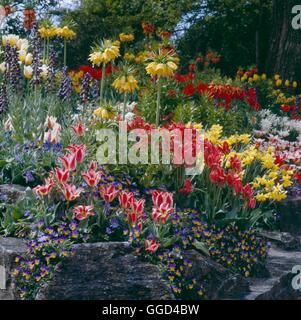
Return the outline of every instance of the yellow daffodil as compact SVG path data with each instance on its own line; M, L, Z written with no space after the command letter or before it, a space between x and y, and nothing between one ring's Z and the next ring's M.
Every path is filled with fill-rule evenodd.
M288 80L285 81L285 86L288 87L290 86L290 81Z
M261 79L265 81L267 79L267 75L266 74L262 74Z
M296 81L293 81L293 85L292 83L293 87L293 88L297 88L298 84Z

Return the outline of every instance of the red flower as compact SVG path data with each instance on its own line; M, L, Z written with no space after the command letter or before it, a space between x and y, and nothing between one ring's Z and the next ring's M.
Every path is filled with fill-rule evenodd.
M286 113L288 113L291 109L292 108L288 105L282 105L281 108L282 111Z
M173 206L173 194L171 193L159 191L153 191L152 194L152 200L155 207L158 208L163 204L166 204L171 207Z
M73 201L80 197L81 194L84 190L82 188L76 189L76 187L75 185L63 184L63 188L61 190L64 196L67 201Z
M190 84L186 86L185 87L183 91L183 94L186 96L190 96L194 95L196 91L192 84Z
M211 182L215 183L221 186L225 185L226 179L224 170L220 167L216 167L218 168L213 169L210 174L209 177Z
M59 159L62 163L65 169L66 170L71 171L75 171L77 167L76 154L70 154L60 158Z
M179 190L179 192L185 195L187 195L191 193L192 193L192 183L190 179L186 179L184 183L184 187L183 188Z
M55 168L55 173L57 182L60 184L62 184L67 183L67 182L69 178L69 170L62 170L59 168Z
M76 219L78 219L80 221L88 219L90 216L94 216L95 215L93 211L94 207L92 206L78 206L74 208L73 212L75 215Z
M163 222L161 223L166 223L166 222L170 215L174 212L174 208L172 207L167 203L163 203L158 207L153 208L153 220L158 223Z
M149 23L145 22L142 23L143 32L146 34L154 33L155 29L155 26Z
M81 123L79 123L72 127L73 130L76 135L80 137L85 135L85 128L84 124L80 122Z
M249 200L249 208L251 209L255 209L257 204L257 203L256 199L252 198Z
M37 186L37 187L33 189L33 191L36 195L43 196L47 196L50 192L54 186L54 184L50 183L52 184L48 184L43 186Z
M82 163L85 157L86 151L86 145L72 145L68 147L67 146L67 150L71 153L69 154L75 155L76 162L78 163Z
M102 197L106 203L110 203L114 201L118 194L118 192L113 184L108 186L102 186L100 190L100 193Z
M233 173L234 172L229 172L227 176L227 181L230 187L234 188L235 192L238 194L243 193L244 189L243 183L238 175Z
M133 206L132 205L134 198L134 194L131 192L123 192L119 194L119 199L120 207L123 209L129 209Z
M249 184L247 184L243 189L243 193L245 198L252 199L253 195L253 190L251 185Z
M145 240L145 249L147 252L154 253L159 249L160 245L160 244L155 241L157 240Z
M237 172L241 172L242 169L240 160L239 159L237 156L234 156L230 158L230 162L231 168L235 170Z
M97 163L96 162L92 162L89 169L87 173L83 172L81 174L88 186L92 188L97 186L100 180L101 180L102 174L101 172L96 172Z
M231 149L228 143L225 141L222 146L219 147L220 150L225 154L229 154L231 151Z

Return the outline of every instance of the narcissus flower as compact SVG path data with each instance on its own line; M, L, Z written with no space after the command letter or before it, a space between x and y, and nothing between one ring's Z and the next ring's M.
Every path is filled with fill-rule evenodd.
M121 33L120 35L119 33L119 38L121 42L129 42L134 41L135 38L133 34L129 34Z
M30 79L32 78L33 74L33 68L30 66L25 66L24 69L24 74L25 78Z
M89 61L91 61L93 65L97 65L98 66L103 63L106 64L117 59L120 55L120 44L116 42L112 42L111 40L104 40L100 45L96 47L90 55L89 57Z

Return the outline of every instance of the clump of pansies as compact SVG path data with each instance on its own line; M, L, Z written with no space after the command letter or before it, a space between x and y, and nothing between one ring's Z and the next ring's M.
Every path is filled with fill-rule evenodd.
M192 249L200 249L200 244L211 258L233 272L239 273L245 277L249 277L254 276L258 265L266 260L268 252L268 244L262 239L257 237L255 229L243 230L233 223L223 228L208 224L196 210L188 209L183 211L178 211L171 216L171 221L175 238L173 244L167 248L163 248L154 240L149 240L145 247L146 251L150 254L156 253L156 260L169 283L172 290L176 297L182 299L206 299L206 278L203 282L196 278L186 277L193 266L193 262L186 258L185 251Z
M267 258L268 250L268 244L256 235L256 230L252 228L244 230L234 223L224 227L218 227L214 225L210 225L200 216L196 210L189 210L175 216L173 222L176 227L176 233L181 239L181 246L185 249L192 245L197 241L203 243L208 249L211 258L225 267L241 274L246 277L252 276L258 263L262 262Z
M12 273L13 277L14 285L21 300L30 300L35 299L39 289L50 281L54 272L59 271L60 265L63 259L72 255L73 254L72 247L73 243L77 240L79 236L77 223L73 221L68 224L66 223L62 223L56 226L47 226L42 222L37 223L34 227L27 241L27 251L25 257L16 257L15 262L18 265Z

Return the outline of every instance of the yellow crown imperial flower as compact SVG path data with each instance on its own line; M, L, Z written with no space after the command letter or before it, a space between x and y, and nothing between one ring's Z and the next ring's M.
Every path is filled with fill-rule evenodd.
M106 109L106 108L101 107L99 108L94 111L94 115L99 118L105 120L109 120L113 118L114 118L115 114L116 113L111 112L111 111Z
M61 37L67 39L71 39L75 37L76 35L76 33L67 26L62 27L64 28L57 28L56 30L56 34Z
M163 77L167 78L173 76L178 67L176 63L177 60L173 53L169 52L165 52L160 50L158 54L154 53L150 56L149 60L151 61L146 67L146 72L153 77Z
M101 44L100 46L96 47L89 57L89 61L91 61L93 65L99 65L102 63L106 64L117 59L120 55L120 51L119 42L113 42L110 40L104 40Z
M42 38L52 38L56 36L57 34L57 28L51 27L49 28L43 27L39 29L39 32Z
M133 34L129 34L121 33L120 35L119 33L119 38L121 42L130 42L134 41L135 38Z
M129 75L127 76L123 76L119 77L113 82L112 86L117 90L122 93L132 93L136 90L138 89L138 83L136 79L135 79L133 75Z

